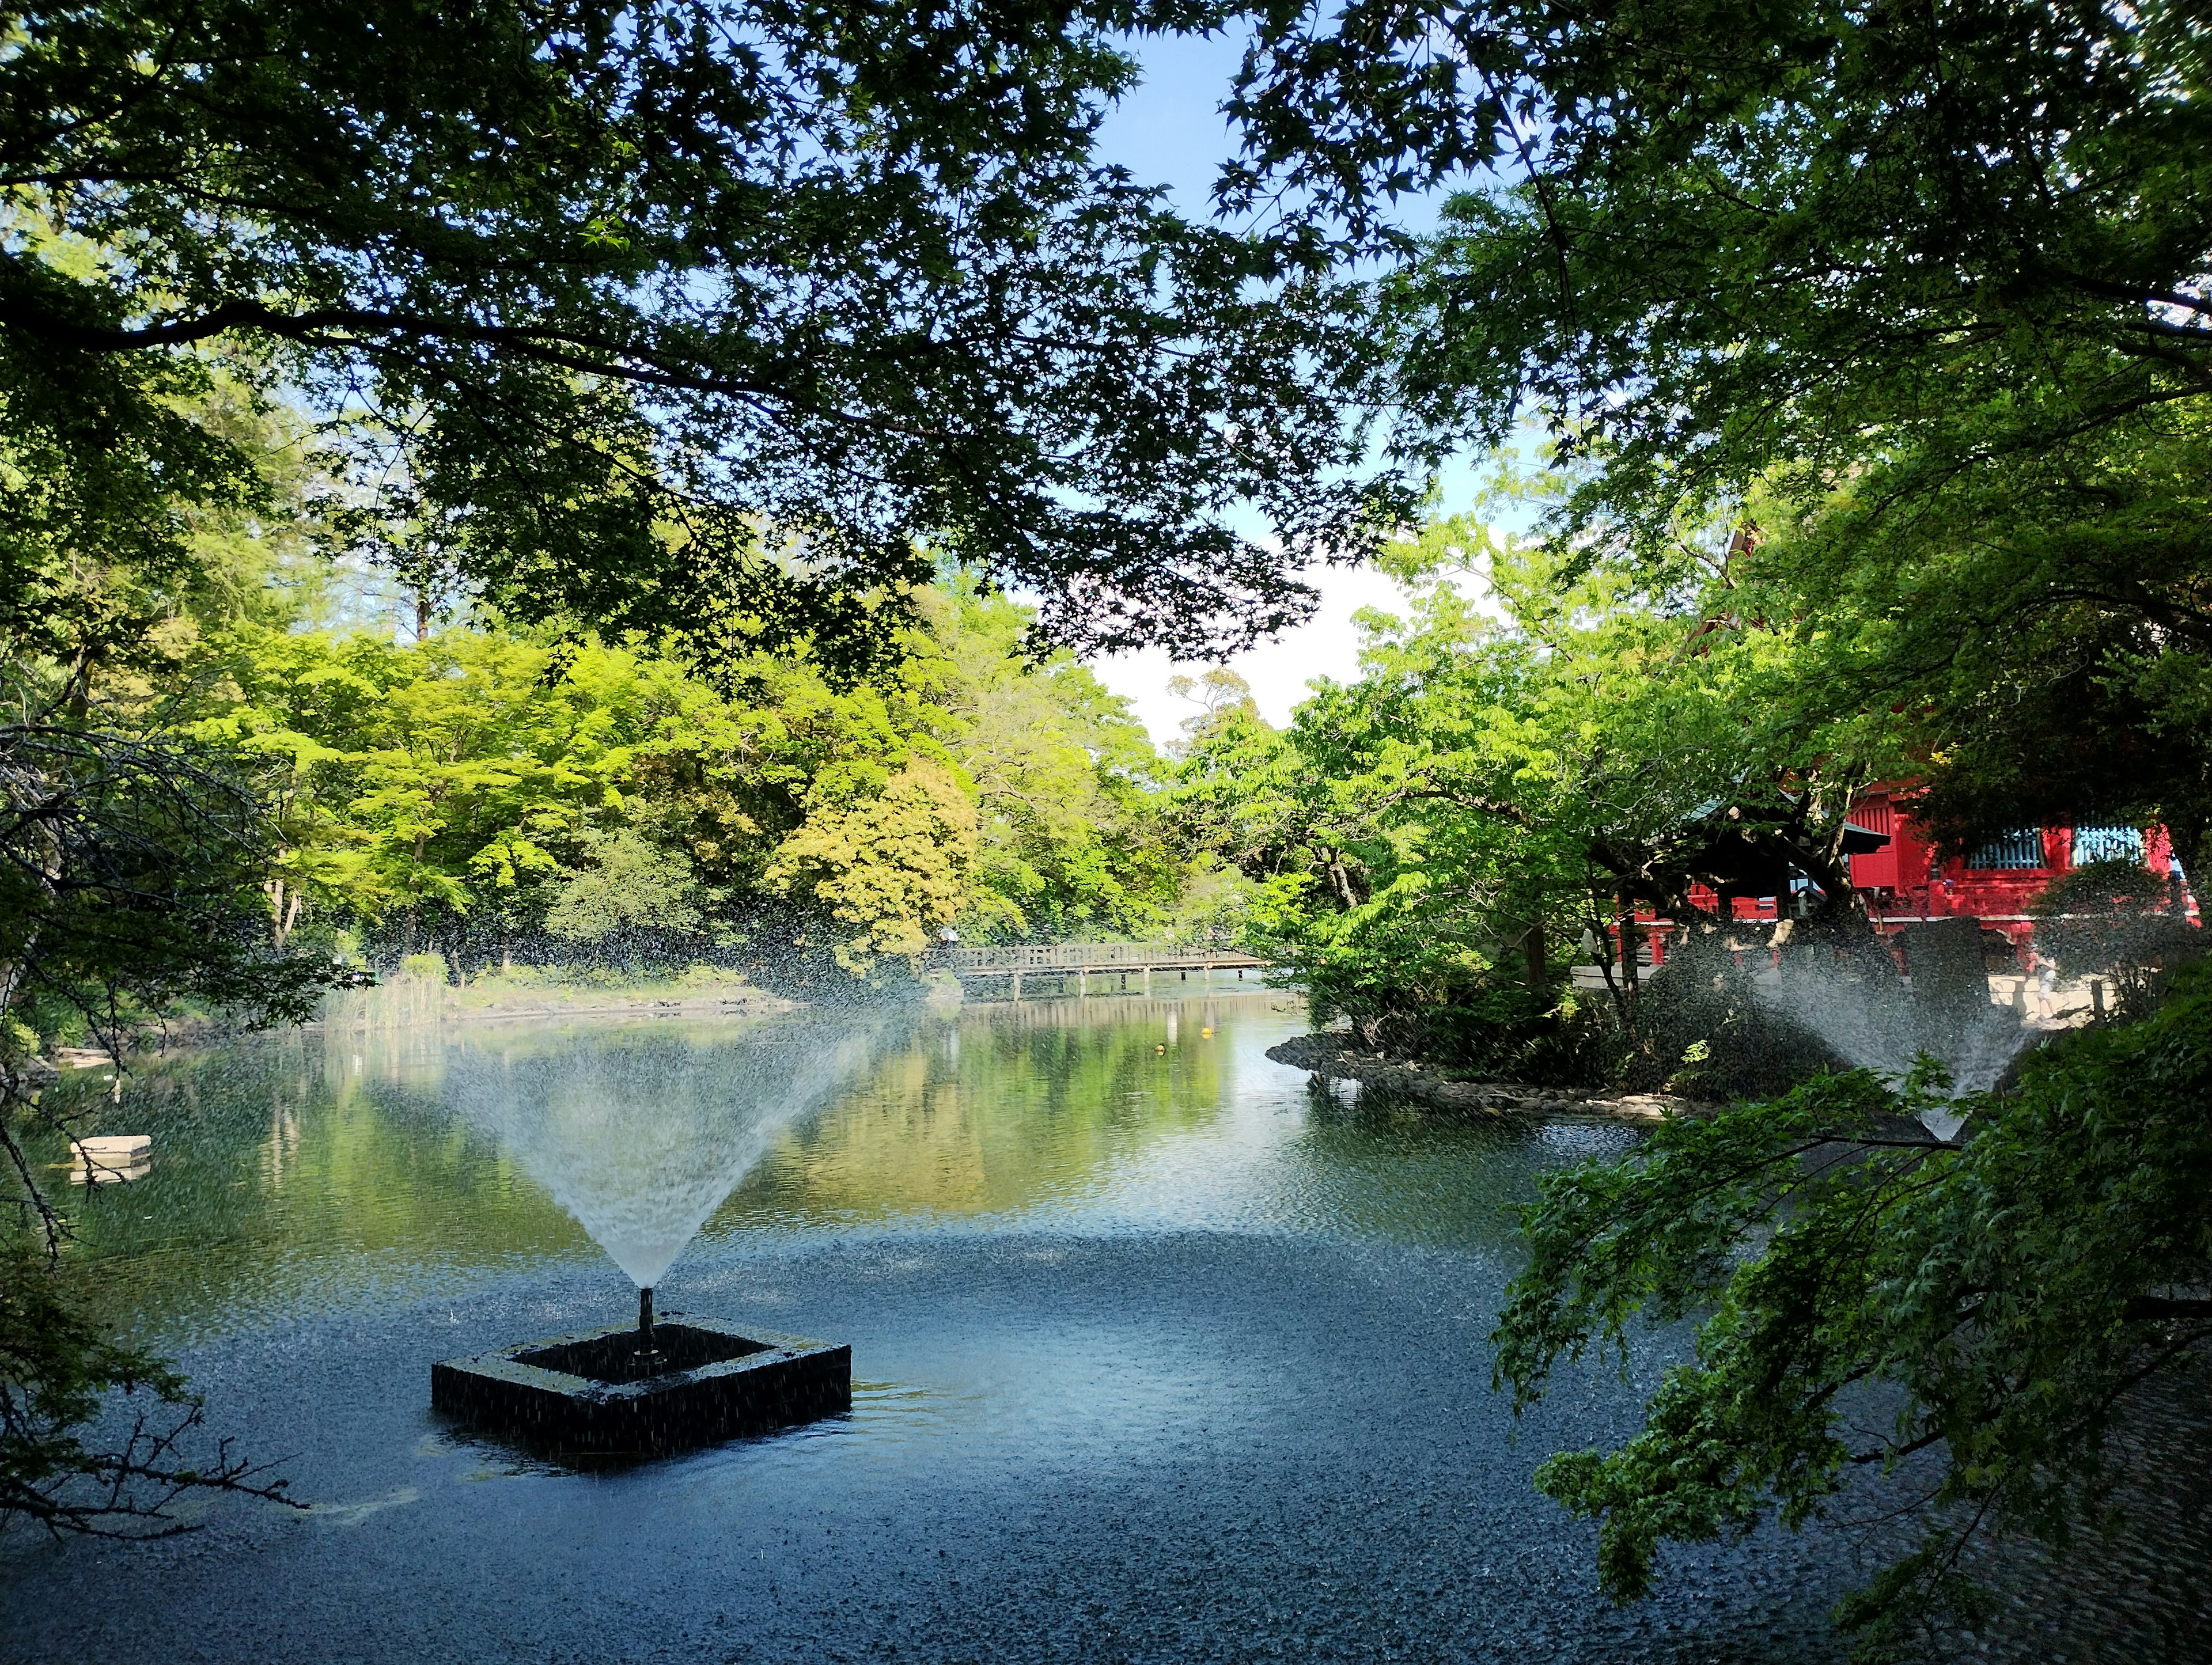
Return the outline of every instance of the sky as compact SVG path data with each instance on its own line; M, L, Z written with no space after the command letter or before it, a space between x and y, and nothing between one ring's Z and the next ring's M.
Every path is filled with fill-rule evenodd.
M1216 168L1231 152L1230 130L1218 108L1242 56L1237 39L1172 38L1135 42L1133 49L1145 67L1144 81L1105 118L1097 149L1105 159L1123 164L1139 181L1165 185L1186 213L1203 213ZM1359 637L1352 615L1367 607L1404 612L1407 595L1396 582L1372 569L1315 567L1301 575L1321 592L1322 605L1310 622L1226 663L1249 681L1261 711L1269 722L1282 726L1312 678L1325 676L1343 681L1356 676ZM1092 668L1113 691L1129 699L1157 743L1173 739L1196 708L1170 697L1164 685L1176 673L1195 674L1203 665L1174 665L1158 650L1093 659ZM1471 476L1456 469L1445 476L1446 511L1471 495Z
M1344 683L1356 676L1359 635L1352 617L1367 607L1402 615L1407 611L1406 591L1394 580L1373 568L1309 568L1302 576L1321 592L1322 605L1311 620L1243 654L1223 661L1250 684L1254 699L1268 723L1285 726L1292 708L1306 697L1308 681L1324 676ZM1175 699L1165 690L1168 681L1178 674L1195 677L1204 665L1172 663L1163 648L1091 659L1091 668L1112 691L1127 698L1158 744L1179 738L1181 721L1199 713L1197 705Z

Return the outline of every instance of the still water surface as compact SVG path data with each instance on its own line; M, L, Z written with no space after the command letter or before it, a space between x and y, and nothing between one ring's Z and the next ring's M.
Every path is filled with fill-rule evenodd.
M1465 1126L1338 1103L1263 1054L1302 1023L1285 997L1245 994L998 1007L794 1033L726 1024L581 1023L270 1038L176 1060L134 1080L98 1130L151 1133L155 1159L145 1180L72 1197L84 1245L76 1271L114 1317L179 1357L209 1398L210 1425L289 1474L309 1513L225 1502L188 1538L149 1546L12 1544L0 1551L0 1657L44 1662L1483 1659L1813 1662L1840 1657L1825 1613L1854 1575L1851 1544L1838 1532L1677 1553L1661 1600L1620 1612L1595 1594L1590 1531L1530 1492L1528 1472L1550 1450L1619 1437L1674 1342L1657 1337L1617 1375L1574 1371L1519 1429L1489 1385L1486 1335L1515 1261L1511 1212L1546 1167L1624 1147L1632 1135L1610 1125ZM623 1318L631 1285L483 1112L484 1083L587 1067L623 1114L648 1117L668 1081L754 1080L765 1057L794 1081L821 1073L660 1283L659 1303L854 1344L857 1402L849 1418L611 1473L565 1473L443 1425L427 1407L433 1360Z

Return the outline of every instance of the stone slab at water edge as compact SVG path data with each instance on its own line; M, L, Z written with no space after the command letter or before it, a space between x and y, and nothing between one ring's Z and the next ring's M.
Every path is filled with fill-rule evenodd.
M843 1413L851 1407L851 1347L736 1326L714 1319L671 1314L653 1333L664 1362L656 1373L640 1376L632 1366L638 1331L622 1324L445 1361L431 1367L434 1408L546 1452L605 1456L643 1455L692 1447Z
M1350 1080L1442 1109L1525 1115L1594 1115L1642 1121L1714 1109L1711 1104L1663 1094L1594 1092L1586 1089L1541 1087L1521 1083L1455 1079L1415 1062L1359 1050L1349 1035L1327 1032L1293 1037L1266 1050L1268 1059L1328 1080Z

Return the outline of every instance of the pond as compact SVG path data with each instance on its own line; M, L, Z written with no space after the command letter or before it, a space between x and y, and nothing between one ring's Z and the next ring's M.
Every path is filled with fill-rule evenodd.
M1625 1147L1632 1133L1607 1124L1466 1125L1338 1102L1264 1054L1304 1024L1286 996L1211 993L1176 1000L1101 999L834 1024L574 1022L270 1037L171 1060L134 1079L97 1129L153 1136L146 1177L70 1197L83 1235L76 1273L114 1318L177 1356L207 1398L210 1428L282 1468L309 1511L225 1499L187 1537L131 1546L13 1540L0 1553L0 1656L29 1661L1426 1660L1817 1661L1841 1657L1826 1613L1856 1572L1843 1531L1671 1553L1661 1598L1615 1610L1595 1593L1590 1530L1531 1492L1529 1472L1551 1450L1619 1437L1680 1337L1641 1345L1628 1372L1575 1371L1518 1427L1490 1385L1486 1335L1516 1260L1512 1211L1547 1167ZM727 1193L659 1280L659 1304L853 1345L853 1412L805 1428L631 1467L571 1473L441 1422L428 1404L433 1361L624 1319L633 1285L557 1197L580 1195L514 1119L551 1082L583 1085L641 1121L716 1082L775 1103Z

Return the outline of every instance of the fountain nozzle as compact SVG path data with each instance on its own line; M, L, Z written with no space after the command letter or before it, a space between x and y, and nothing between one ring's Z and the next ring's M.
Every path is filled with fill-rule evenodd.
M641 1376L657 1373L664 1361L657 1347L654 1329L653 1291L649 1287L641 1287L639 1292L638 1346L632 1360Z

